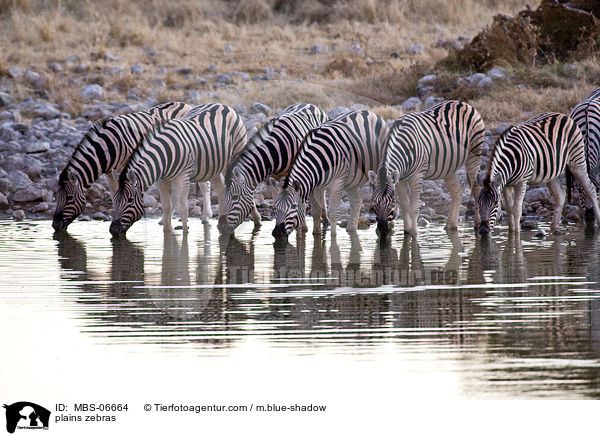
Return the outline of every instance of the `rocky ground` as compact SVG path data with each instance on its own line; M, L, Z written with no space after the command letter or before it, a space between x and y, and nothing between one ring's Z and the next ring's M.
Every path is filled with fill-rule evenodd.
M104 88L97 84L83 86L80 93L88 102L78 118L73 118L59 107L45 100L43 95L18 101L0 87L0 217L18 220L29 219L50 218L54 211L58 176L82 137L95 120L144 109L158 103L152 96L142 101L131 88L125 101L102 101L97 99L104 95ZM449 193L443 181L427 181L424 186L420 223L445 220L450 199ZM107 181L103 178L89 189L86 209L80 220L110 220L111 204ZM399 114L426 108L444 99L431 94L435 75L427 75L418 80L417 95L406 99L402 104L393 107ZM259 102L250 105L238 104L233 106L243 119L250 136L265 122L281 112L283 108L271 108ZM534 220L550 218L552 206L552 199L545 187L532 187L525 198L524 215L529 215ZM224 86L235 87L240 80L268 80L283 72L267 69L264 76L251 77L247 74L235 71L222 73L211 72L195 80L211 83L214 89ZM476 87L492 87L503 80L505 73L500 67L459 79L466 85ZM262 184L256 192L256 204L267 220L271 215L276 188ZM10 72L15 80L34 88L46 79L42 75L30 70L23 72L14 69ZM486 132L482 171L486 169L489 153L498 135L507 128L507 124L502 124ZM151 216L160 214L157 188L151 188L145 195L146 215ZM210 101L213 94L207 90L191 91L187 103L194 104ZM371 189L366 185L363 189L364 206L362 224L366 226L373 217L369 215ZM190 216L200 216L201 199L193 188L190 200ZM473 201L467 188L464 193L461 215L465 217L472 214ZM568 205L565 209L565 220L580 221L578 208ZM361 103L350 107L336 107L327 112L332 118L347 110L367 107ZM342 201L342 221L346 219L349 212L349 203ZM160 88L162 79L158 75L154 81ZM213 208L216 214L217 199L213 194ZM140 67L132 64L131 71L136 72ZM467 182L462 169L462 181ZM64 64L74 63L67 59ZM175 74L187 73L179 70ZM54 68L62 68L60 63Z

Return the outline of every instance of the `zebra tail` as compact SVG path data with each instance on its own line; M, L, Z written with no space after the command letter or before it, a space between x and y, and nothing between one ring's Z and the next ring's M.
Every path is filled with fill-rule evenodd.
M571 202L571 196L573 185L573 175L569 168L567 166L566 171L566 178L567 198L568 204L572 203Z

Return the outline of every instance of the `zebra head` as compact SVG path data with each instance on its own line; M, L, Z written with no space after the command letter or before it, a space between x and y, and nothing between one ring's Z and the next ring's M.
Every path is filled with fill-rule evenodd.
M114 211L113 220L110 227L110 232L114 237L123 236L133 223L141 218L144 212L144 208L139 180L130 169L125 174L121 174L120 179L119 188L114 195Z
M253 200L253 196L254 192L249 181L244 175L240 169L236 167L232 170L231 175L226 181L226 188L223 197L223 214L219 217L218 226L219 231L224 234L232 233L250 214L254 205Z
M399 173L396 169L390 172L384 167L381 167L378 174L369 169L368 176L369 180L373 187L372 201L377 223L377 229L381 237L386 237L389 233L389 221L393 220L395 216L394 207L395 209L395 186L399 179Z
M59 180L59 188L56 194L56 207L52 225L55 231L64 231L73 220L82 213L85 205L85 194L81 183L72 170L68 169L61 173Z
M484 186L478 198L479 209L481 220L478 231L480 235L488 235L494 227L496 221L500 219L500 215L501 211L500 206L500 198L501 198L499 185L494 181L484 180Z
M305 211L305 206L300 193L300 185L298 181L294 181L291 185L285 184L274 202L276 224L272 234L277 239L285 238L304 221Z

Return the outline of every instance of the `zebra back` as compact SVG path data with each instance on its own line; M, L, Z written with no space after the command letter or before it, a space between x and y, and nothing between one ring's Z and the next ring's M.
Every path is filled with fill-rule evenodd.
M171 180L186 172L190 181L197 182L206 181L223 172L229 163L242 152L246 143L246 130L240 116L231 107L221 104L211 103L194 107L185 116L163 122L147 135L136 149L121 174L119 186L123 186L127 178L136 177L140 185L140 189L144 191L159 179Z
M377 115L366 110L359 110L346 113L310 131L304 139L293 163L289 175L284 182L284 188L297 181L301 189L301 194L304 200L316 187L326 185L336 177L344 177L344 187L351 187L358 186L366 183L368 170L377 169L383 154L383 149L389 130L384 120Z
M442 102L421 112L404 115L394 122L386 143L383 164L384 169L380 168L380 178L384 176L385 169L397 170L402 180L426 169L425 178L434 180L444 178L453 173L466 162L468 167L478 167L483 143L485 128L481 116L473 107L463 102L451 100Z
M122 169L134 150L146 135L159 123L168 119L183 115L193 108L185 103L172 102L159 105L143 111L120 115L94 124L79 143L66 166L59 176L59 184L63 185L69 179L69 174L80 182L81 186L86 189L102 175L114 169L118 171Z
M570 114L570 116L575 122L582 133L586 149L586 157L588 168L588 174L597 189L599 184L596 174L600 168L600 88L593 91L574 107Z
M567 164L586 168L585 147L581 133L573 120L566 115L558 113L544 113L511 128L504 132L497 140L491 155L488 169L483 186L489 186L493 180L502 188L506 185L522 180L528 180L533 184L544 183L557 177L564 171Z
M315 105L301 103L287 107L281 115L270 120L257 131L248 142L243 152L236 161L229 166L225 181L231 180L232 171L236 168L242 171L255 186L271 175L277 178L284 177L288 172L300 146L302 140L310 130L328 120L326 113Z

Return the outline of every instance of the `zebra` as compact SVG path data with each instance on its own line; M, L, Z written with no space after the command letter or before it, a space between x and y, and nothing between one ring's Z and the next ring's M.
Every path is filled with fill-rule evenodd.
M193 107L183 103L171 102L158 105L144 111L120 115L94 124L79 143L66 166L61 173L58 182L59 187L56 196L56 207L53 219L53 228L57 231L65 230L83 211L85 204L85 191L103 174L107 174L112 197L117 188L117 181L113 172L122 170L133 151L141 141L143 137L159 123L172 118L176 118L187 113Z
M163 209L163 228L165 232L171 231L171 202L170 197L172 186L177 193L177 209L182 221L184 235L189 231L187 227L189 182L201 182L210 181L218 196L220 212L222 207L223 182L221 174L230 162L240 154L246 144L246 130L240 116L231 107L221 104L211 103L198 106L182 117L164 122L146 137L132 155L129 161L120 175L118 189L114 196L115 209L110 229L112 236L123 236L131 225L142 217L144 212L142 193L157 181Z
M362 200L359 189L367 180L367 171L377 168L383 153L383 146L389 130L384 120L375 114L366 110L356 110L344 114L310 131L303 141L292 165L289 176L284 180L283 188L274 202L276 225L272 233L274 237L278 239L286 237L303 222L305 213L305 202L312 192L317 201L312 211L314 223L313 233L318 235L321 231L320 221L324 204L321 200L325 189L329 194L328 214L331 224L331 234L335 235L342 190L347 192L351 207L351 214L347 230L356 231Z
M369 180L373 187L373 201L379 235L385 238L389 233L388 222L394 219L394 190L398 198L403 215L405 233L417 235L417 223L423 179L433 180L444 179L450 191L452 198L445 228L452 230L457 228L463 188L455 172L466 164L467 176L475 203L474 220L477 227L479 223L479 212L476 201L480 190L476 177L481 164L481 154L485 130L484 124L479 113L469 104L459 101L450 100L439 103L421 112L404 115L395 121L391 128L385 148L385 157L382 161L377 173L371 170L368 174Z
M277 180L288 174L293 159L302 140L310 130L329 120L327 114L322 110L314 105L301 103L287 107L279 117L274 118L268 122L249 140L248 144L236 162L230 165L226 173L225 180L226 186L223 201L223 208L224 212L219 219L218 228L223 233L231 233L251 213L256 225L260 223L260 216L256 208L252 208L254 192L258 184L271 176ZM311 195L310 201L314 208L315 201Z
M573 119L581 131L586 147L588 172L588 176L596 189L600 189L600 181L596 175L600 169L600 87L585 97L581 102L574 107L569 116ZM592 205L589 199L585 196L586 215L586 219L591 218ZM570 188L570 182L567 187Z
M480 235L487 235L493 229L495 222L500 216L500 196L503 191L508 214L509 230L519 234L523 199L528 184L547 184L554 198L555 203L551 227L554 231L558 231L565 195L559 179L560 175L566 170L580 183L592 204L596 220L600 223L600 212L594 190L587 174L585 146L581 133L575 122L565 114L553 113L544 113L523 123L509 128L498 138L493 149L483 184L483 188L478 199L481 217L479 231ZM514 188L514 198L510 191L508 187Z

